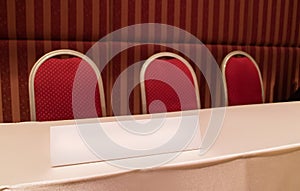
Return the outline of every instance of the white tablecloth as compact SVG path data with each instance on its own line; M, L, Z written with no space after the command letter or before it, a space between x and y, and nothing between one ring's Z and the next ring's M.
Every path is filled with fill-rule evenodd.
M222 129L215 143L205 155L201 156L197 150L183 152L177 158L162 166L149 169L131 170L119 168L104 162L100 162L51 168L49 146L49 139L50 126L74 124L74 121L38 122L30 122L10 124L1 124L0 129L0 189L7 190L172 190L300 190L300 120L299 116L300 102L291 102L289 103L267 104L227 107ZM200 126L207 125L211 115L211 109L200 110ZM113 117L100 119L102 121L114 121ZM181 112L168 114L168 116L177 115ZM136 116L141 119L148 116Z

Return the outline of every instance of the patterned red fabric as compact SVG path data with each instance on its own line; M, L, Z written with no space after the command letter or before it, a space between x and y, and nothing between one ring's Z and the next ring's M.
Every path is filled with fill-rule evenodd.
M72 58L62 59L52 58L45 61L38 69L34 81L36 112L36 120L40 121L61 120L79 118L89 118L101 116L101 106L100 102L99 89L97 85L97 78L93 70L89 64L79 58Z
M147 109L148 113L168 112L175 111L197 109L197 101L193 79L192 74L189 70L187 66L178 59L156 59L148 66L145 72L145 87L146 95Z
M252 104L261 103L263 102L262 95L262 91L260 81L259 74L253 62L249 58L245 57L231 57L228 61L226 65L226 71L225 71L227 87L228 97L228 105L233 105Z

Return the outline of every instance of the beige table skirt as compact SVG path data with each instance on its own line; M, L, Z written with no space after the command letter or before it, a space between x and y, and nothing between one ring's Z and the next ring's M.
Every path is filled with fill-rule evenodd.
M42 191L47 190L58 191L91 191L108 190L113 191L126 190L130 191L135 190L193 190L197 191L202 190L215 190L230 191L234 190L277 191L285 191L300 190L300 147L292 148L260 154L231 158L220 161L204 163L198 163L159 168L144 170L138 170L107 176L92 177L73 180L67 180L49 183L39 183L18 185L4 188L4 190L23 190Z

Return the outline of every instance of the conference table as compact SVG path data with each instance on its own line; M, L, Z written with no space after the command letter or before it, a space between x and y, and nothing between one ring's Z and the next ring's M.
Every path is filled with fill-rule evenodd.
M215 120L212 116L214 111L225 111L222 115L221 126L206 153L200 154L201 144L191 149L182 149L174 158L159 165L142 168L123 168L104 160L86 162L74 164L54 166L51 160L50 148L53 141L50 135L53 127L64 127L77 124L78 120L70 120L46 122L34 122L4 123L0 125L0 190L32 190L36 191L47 190L141 190L270 190L300 190L300 102L286 102L282 103L259 104L205 109L194 111L187 111L158 114L136 115L130 120L139 120L150 119L154 116L161 116L167 119L177 117L197 114L199 118L199 132L203 141L210 124ZM97 119L102 123L118 122L115 117L105 117ZM130 158L142 160L153 156L138 156ZM81 124L88 124L91 119L82 119ZM114 160L118 161L127 160L121 158ZM161 153L156 156L167 154ZM196 135L193 139L198 139ZM121 116L118 120L122 120Z

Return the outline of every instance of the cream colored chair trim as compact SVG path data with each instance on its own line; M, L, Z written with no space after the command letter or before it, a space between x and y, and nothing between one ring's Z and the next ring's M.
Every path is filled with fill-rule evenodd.
M238 55L242 55L250 59L254 64L256 68L259 75L261 87L262 94L262 98L263 104L265 99L263 83L260 70L255 60L247 53L246 52L237 50L238 51L233 51L226 55L222 62L221 66L222 72L223 83L224 87L225 95L225 106L228 106L228 93L226 77L225 73L226 69L226 66L229 59L234 56Z
M200 100L199 89L196 75L193 69L189 63L182 57L176 54L169 52L162 52L155 54L148 58L143 65L141 69L140 78L141 93L142 105L142 110L145 115L147 112L146 94L145 85L145 81L144 83L145 78L145 74L146 70L151 63L153 61L158 58L163 57L170 57L175 58L179 60L185 64L189 70L191 72L195 88L196 97L197 105L198 109L200 109Z
M31 121L36 121L36 112L35 101L34 82L35 76L38 69L45 61L53 57L61 55L70 55L78 57L86 61L92 68L97 76L99 89L102 116L106 116L106 112L105 99L103 84L101 75L96 65L90 58L83 54L77 51L66 49L61 49L59 50L51 51L40 58L34 65L30 73L29 80L29 88L30 108Z

